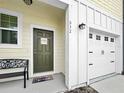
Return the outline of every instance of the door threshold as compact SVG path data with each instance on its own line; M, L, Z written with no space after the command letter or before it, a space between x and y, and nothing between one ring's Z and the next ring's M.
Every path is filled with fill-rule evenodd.
M32 74L34 75L31 77L35 77L48 75L53 75L54 73L54 71L50 71L48 72L44 72Z

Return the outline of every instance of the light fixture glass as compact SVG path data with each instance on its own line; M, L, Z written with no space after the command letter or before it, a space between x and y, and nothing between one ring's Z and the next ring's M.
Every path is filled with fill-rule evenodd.
M83 30L84 28L85 30L85 25L86 24L83 23L79 24L79 29Z
M31 5L32 4L32 0L23 0L27 5Z

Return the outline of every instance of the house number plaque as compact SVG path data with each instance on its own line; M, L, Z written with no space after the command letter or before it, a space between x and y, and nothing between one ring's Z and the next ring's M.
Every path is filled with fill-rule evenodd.
M41 44L46 45L47 45L48 40L46 39L48 38L41 38Z

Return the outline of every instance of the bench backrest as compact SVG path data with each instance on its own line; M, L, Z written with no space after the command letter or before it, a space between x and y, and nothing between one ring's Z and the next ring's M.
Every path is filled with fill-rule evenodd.
M0 59L0 69L5 69L14 68L18 68L27 67L28 65L28 59Z

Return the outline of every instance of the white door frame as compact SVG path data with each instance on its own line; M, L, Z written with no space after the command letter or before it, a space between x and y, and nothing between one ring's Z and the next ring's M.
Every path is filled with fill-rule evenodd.
M55 45L55 28L46 26L40 25L31 24L30 30L31 34L31 59L30 66L29 70L31 71L30 77L33 77L45 75L54 74L55 72L55 48L56 50ZM33 28L44 29L44 30L53 31L54 40L53 38L54 42L53 41L54 45L53 43L54 50L53 55L54 55L54 59L53 64L54 64L53 69L53 71L43 72L34 74L33 71L33 64L34 66L33 61Z

